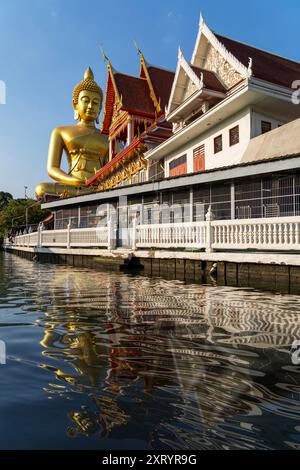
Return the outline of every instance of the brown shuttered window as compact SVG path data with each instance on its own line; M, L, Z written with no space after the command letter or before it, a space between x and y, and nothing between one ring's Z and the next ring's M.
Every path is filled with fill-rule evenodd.
M232 146L239 143L239 127L238 125L233 128L229 130L229 140L230 146Z
M200 172L205 170L205 144L203 144L193 150L193 171L196 172Z
M267 132L271 131L272 128L271 123L272 122L265 121L261 121L261 133L263 134Z
M201 157L205 155L205 144L203 144L193 150L193 157L196 158L201 156Z
M187 173L187 158L186 154L174 160L169 163L169 172L170 176L176 176Z
M214 152L215 154L222 151L222 135L220 135L214 138Z

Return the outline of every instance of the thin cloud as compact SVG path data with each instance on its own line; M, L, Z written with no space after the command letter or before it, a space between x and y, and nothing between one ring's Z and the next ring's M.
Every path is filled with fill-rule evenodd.
M183 15L182 14L171 11L169 11L167 15L167 19L173 23L173 24L177 24L183 19Z

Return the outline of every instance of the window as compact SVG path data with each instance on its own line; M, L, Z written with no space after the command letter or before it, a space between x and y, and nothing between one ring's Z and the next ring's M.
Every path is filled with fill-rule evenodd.
M220 135L214 138L214 152L215 154L222 151L222 135Z
M200 172L205 170L205 144L202 144L193 150L193 171L196 172Z
M137 176L135 173L133 176L132 174L131 183L132 184L136 184L137 182Z
M142 183L145 181L145 175L144 170L140 170L139 173L139 182Z
M267 133L267 132L271 131L272 128L271 123L272 122L265 121L261 121L261 134Z
M232 146L239 143L239 127L238 125L229 130L229 140L230 146Z
M188 173L187 172L187 158L186 154L182 156L173 160L169 163L169 175L172 176L176 176L184 174Z

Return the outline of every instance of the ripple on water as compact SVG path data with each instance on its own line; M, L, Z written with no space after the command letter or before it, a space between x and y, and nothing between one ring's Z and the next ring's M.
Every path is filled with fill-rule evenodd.
M1 446L11 448L56 448L117 448L119 440L126 440L128 448L183 449L261 449L300 448L300 366L292 365L290 351L291 343L300 337L299 297L227 287L189 284L183 282L96 271L82 268L33 263L15 256L1 253L0 258L0 339L6 341L8 357L0 377L0 421L6 423L5 433L0 432Z

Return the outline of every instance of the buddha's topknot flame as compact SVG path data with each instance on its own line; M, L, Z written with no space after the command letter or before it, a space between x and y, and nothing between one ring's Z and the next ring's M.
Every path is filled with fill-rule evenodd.
M80 92L85 90L94 92L98 94L100 98L101 104L103 99L103 94L102 90L98 84L94 81L94 75L90 67L88 67L84 75L84 79L74 87L73 92L73 101L75 106L78 102Z

